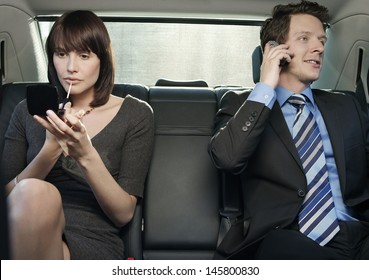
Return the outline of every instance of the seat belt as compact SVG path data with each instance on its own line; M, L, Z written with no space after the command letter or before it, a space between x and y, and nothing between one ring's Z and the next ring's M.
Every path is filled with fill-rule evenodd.
M240 220L243 216L243 212L242 199L243 199L240 179L238 176L228 173L223 172L221 180L222 183L221 188L222 202L222 206L219 211L221 218L220 226L219 230L217 246L219 246L230 229L232 225Z

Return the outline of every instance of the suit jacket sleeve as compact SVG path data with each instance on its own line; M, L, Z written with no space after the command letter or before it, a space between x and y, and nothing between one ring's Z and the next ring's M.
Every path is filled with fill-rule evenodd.
M220 108L215 117L215 125L214 134L209 145L209 153L216 167L237 174L241 173L247 165L248 160L253 153L259 142L259 139L268 121L271 111L268 107L261 103L248 100L246 99L250 92L246 91L239 93L230 91L225 94L220 103Z

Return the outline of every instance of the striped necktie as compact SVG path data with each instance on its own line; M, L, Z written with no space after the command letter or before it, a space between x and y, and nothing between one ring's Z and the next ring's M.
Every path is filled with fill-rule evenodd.
M328 243L335 235L339 230L338 220L334 206L334 202L328 176L328 172L320 132L314 117L306 105L305 96L298 94L294 94L288 100L293 106L297 108L297 112L293 126L293 138L306 175L308 191L299 214L298 220L300 231L315 241L322 246Z

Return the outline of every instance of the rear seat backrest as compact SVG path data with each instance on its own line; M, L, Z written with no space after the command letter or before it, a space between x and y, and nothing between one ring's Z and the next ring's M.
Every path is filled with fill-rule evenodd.
M211 259L217 244L219 225L219 176L207 152L207 147L212 134L214 116L217 109L216 98L213 90L209 88L163 87L154 86L149 89L149 101L154 111L156 130L155 147L148 178L143 205L144 228L143 235L143 259Z

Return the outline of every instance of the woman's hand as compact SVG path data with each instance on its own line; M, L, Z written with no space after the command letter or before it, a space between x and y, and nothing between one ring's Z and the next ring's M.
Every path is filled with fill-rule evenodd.
M43 147L47 152L48 153L52 152L51 153L55 152L55 154L59 154L60 155L63 151L61 146L57 138L47 129L46 130L46 134L45 141ZM39 123L46 128L46 126L48 122L44 117L39 117L41 116L34 115L33 118Z
M60 117L51 110L48 110L46 119L36 117L36 119L42 126L46 128L48 132L52 134L63 150L65 154L66 154L77 160L77 161L85 155L91 150L92 146L90 138L84 125L81 121L84 112L80 111L74 114L71 114L71 105L69 101L65 106L65 111L64 116Z

